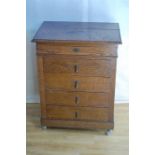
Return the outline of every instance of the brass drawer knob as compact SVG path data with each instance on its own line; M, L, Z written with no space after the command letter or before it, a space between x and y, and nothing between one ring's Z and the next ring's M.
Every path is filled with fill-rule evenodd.
M73 52L80 52L80 48L73 48Z

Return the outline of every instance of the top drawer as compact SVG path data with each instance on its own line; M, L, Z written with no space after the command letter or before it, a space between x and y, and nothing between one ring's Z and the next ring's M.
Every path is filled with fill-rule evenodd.
M117 45L115 44L107 43L99 44L101 45L95 44L91 45L79 44L61 44L45 43L38 43L37 46L37 52L43 54L55 54L72 55L83 55L100 56L117 56Z

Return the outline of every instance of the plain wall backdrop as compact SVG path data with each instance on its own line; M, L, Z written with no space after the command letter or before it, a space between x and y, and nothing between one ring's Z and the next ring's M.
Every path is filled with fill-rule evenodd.
M26 99L27 103L34 103L39 102L39 93L38 86L37 69L36 62L35 47L35 43L32 43L31 41L34 35L43 21L75 21L96 22L118 22L120 25L121 35L123 44L119 46L118 51L118 57L116 81L116 87L115 102L128 102L129 98L128 97L128 0L70 0L45 0L47 1L39 0L27 0L27 4L26 29L27 38L26 47L26 87Z

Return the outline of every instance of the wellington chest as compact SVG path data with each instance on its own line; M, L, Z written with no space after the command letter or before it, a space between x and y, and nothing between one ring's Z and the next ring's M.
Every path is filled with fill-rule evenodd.
M40 91L41 113L41 125L47 127L72 128L95 129L114 129L114 106L115 86L116 68L117 48L121 41L119 27L118 23L106 23L84 22L52 22L48 21L43 23L32 40L36 43L36 50L38 65L38 71Z

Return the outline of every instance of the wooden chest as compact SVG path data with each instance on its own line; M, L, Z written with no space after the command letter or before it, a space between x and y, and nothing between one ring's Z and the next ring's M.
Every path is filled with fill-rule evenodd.
M83 22L44 22L39 29L33 39L36 43L38 66L38 70L40 90L41 114L41 125L49 127L77 128L90 129L113 129L114 125L114 106L115 84L116 65L117 51L117 47L121 42L119 27L117 23L105 23Z

